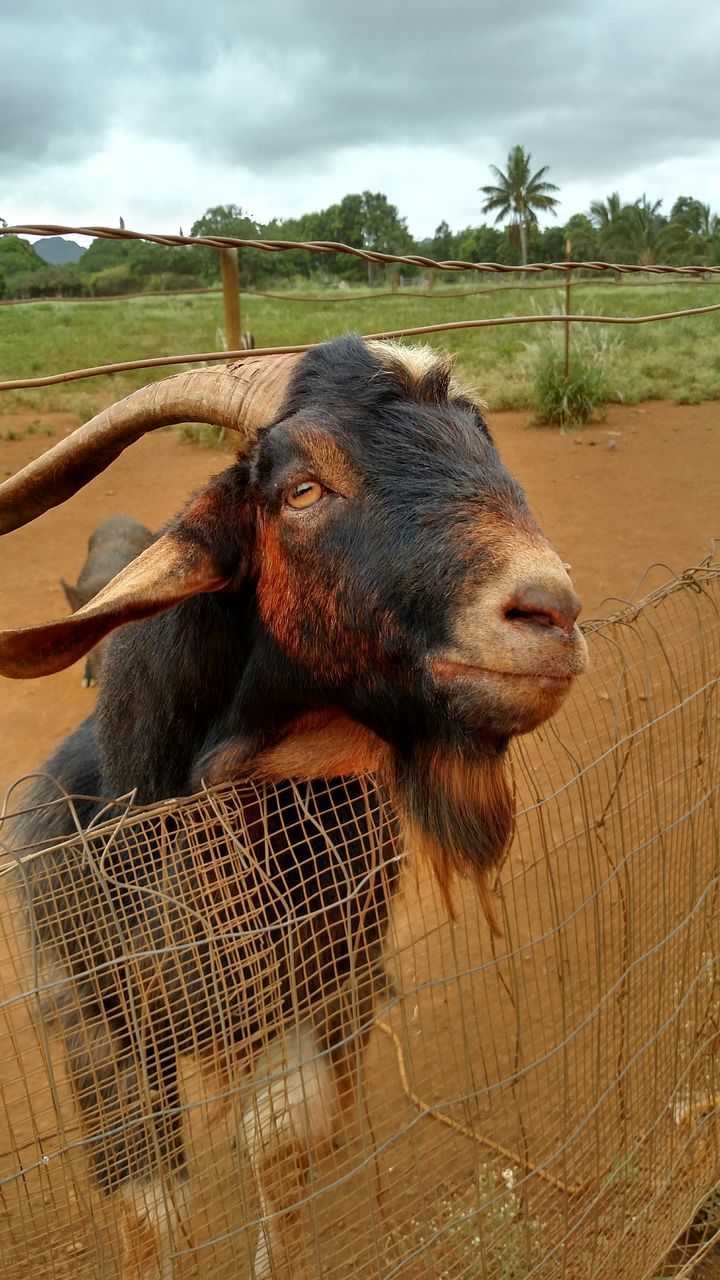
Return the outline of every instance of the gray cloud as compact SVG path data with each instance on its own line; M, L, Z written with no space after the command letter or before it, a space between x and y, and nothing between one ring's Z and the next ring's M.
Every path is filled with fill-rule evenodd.
M554 181L619 185L625 175L653 163L696 155L718 140L720 23L714 0L692 0L681 6L666 0L608 0L600 7L591 0L518 0L511 6L504 0L367 0L363 5L343 6L332 0L270 0L254 5L219 0L209 8L179 6L174 0L130 0L110 13L87 0L60 9L44 0L30 0L11 17L0 18L0 39L8 72L0 83L0 152L6 172L27 175L50 163L69 163L99 151L117 128L156 141L183 141L200 155L263 177L271 173L301 174L361 147L450 147L466 152L478 167L467 179L474 191L490 162L502 163L509 147L519 141L531 150L537 163L550 164Z

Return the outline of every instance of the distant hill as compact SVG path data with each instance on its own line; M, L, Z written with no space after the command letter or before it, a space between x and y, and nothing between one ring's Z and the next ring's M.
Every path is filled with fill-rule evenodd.
M36 241L33 246L36 253L47 263L55 265L78 262L86 250L74 241L59 237L46 237Z

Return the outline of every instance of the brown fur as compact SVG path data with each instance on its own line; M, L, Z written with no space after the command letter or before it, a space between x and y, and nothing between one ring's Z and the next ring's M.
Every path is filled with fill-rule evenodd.
M359 479L346 454L327 433L321 430L309 430L298 435L298 443L306 451L311 468L315 470L318 479L346 497L353 496L358 490Z
M325 562L300 576L294 572L284 551L280 530L276 521L260 519L258 535L260 575L258 580L257 595L261 617L276 641L287 655L307 665L322 679L343 680L353 671L364 677L386 666L388 645L398 624L389 616L384 617L382 629L373 634L347 628L343 622L343 612L338 603L343 592L345 571L342 565ZM313 617L323 618L323 633L332 628L333 640L332 650L320 638L320 628L313 627ZM313 652L313 643L317 634L318 644Z
M248 755L246 743L227 743L212 759L204 775L208 783L213 784L249 777L262 781L278 781L286 779L307 780L320 776L332 777L370 773L377 769L384 747L377 737L358 723L345 716L323 711L307 713L291 724L280 742L256 755Z
M489 885L501 865L512 837L514 819L512 799L502 758L489 747L486 756L468 756L437 747L416 754L410 762L399 759L370 732L347 717L321 712L309 713L297 720L278 744L258 754L250 754L244 742L226 744L213 758L205 771L205 779L210 785L250 777L262 781L306 780L316 776L354 775L376 771L381 774L403 819L405 847L426 857L452 919L456 917L451 887L457 876L472 879L492 933L500 934Z
M433 745L416 749L409 760L396 757L386 764L386 781L394 801L402 815L407 847L427 858L451 917L456 917L452 896L452 883L456 876L472 879L492 932L497 936L500 931L490 895L490 881L501 865L509 847L514 827L513 801L502 756L488 747L486 755L455 752Z

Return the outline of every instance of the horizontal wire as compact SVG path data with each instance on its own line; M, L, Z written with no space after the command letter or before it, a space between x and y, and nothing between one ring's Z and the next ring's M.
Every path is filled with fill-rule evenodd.
M719 303L702 307L638 316L602 316L579 314L560 314L498 317L406 327L363 335L367 340L397 339L435 333L524 324L618 324L633 325L670 320L720 311ZM0 382L0 391L6 391L41 387L80 379L141 369L204 362L208 363L283 354L295 354L308 351L318 343L303 344L197 353L158 357L101 365L34 378L8 380Z
M188 353L178 356L164 356L97 366L75 370L33 379L17 379L0 383L0 391L46 386L75 380L145 368L163 367L172 365L235 360L249 357L299 353L310 349L311 344L295 346L282 346L233 351L222 351L199 353Z
M222 294L222 286L192 287L163 290L153 290L105 295L40 295L29 297L0 299L0 307L7 307L53 303L74 304L90 304L116 302L146 298L160 298L191 295Z
M265 291L252 287L238 290L243 299L261 298L286 302L318 303L322 305L391 298L440 300L451 298L487 296L509 291L530 292L564 288L563 279L555 281L525 281L458 290L440 289L419 289L411 286L403 289L360 292L339 290L322 294L300 294L283 290ZM145 291L93 296L47 295L20 298L0 299L0 307L35 305L49 302L70 304L101 303L121 303L127 300L218 294L223 293L222 286L214 286ZM573 291L581 287L594 288L603 287L634 289L667 287L673 285L688 286L709 285L716 288L720 286L720 280L699 278L689 281L682 278L625 281L616 279L577 279L573 280Z
M461 260L437 260L421 254L402 255L355 247L340 242L252 239L227 236L191 236L137 232L126 229L91 226L70 226L55 224L33 224L0 228L0 235L21 234L48 236L72 234L95 238L122 240L140 240L172 247L195 246L217 248L253 248L270 253L300 250L324 254L342 253L370 262L418 266L434 270L487 272L495 274L536 273L554 270L564 273L575 270L608 271L624 274L665 274L707 277L720 274L720 266L676 265L650 265L573 260L544 263L537 262L518 266L489 262L480 263Z

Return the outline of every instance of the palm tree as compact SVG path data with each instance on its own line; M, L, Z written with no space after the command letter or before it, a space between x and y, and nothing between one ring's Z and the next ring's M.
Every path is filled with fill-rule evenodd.
M676 200L670 212L670 221L681 225L685 227L689 235L706 238L710 238L720 230L720 218L711 211L711 206L691 197L680 196Z
M559 201L549 193L559 190L556 185L544 180L549 166L544 166L534 174L530 173L531 154L518 145L512 148L508 155L506 173L494 165L489 166L497 180L497 184L480 187L486 198L482 206L483 213L497 210L496 222L510 219L519 229L522 265L527 264L527 235L530 227L538 224L536 210L546 210L554 214Z
M661 213L662 199L650 201L644 193L639 199L625 206L620 217L619 226L627 258L642 265L650 265L663 262L672 257L678 242L678 229L672 226Z
M614 192L604 201L594 201L590 206L590 216L599 233L601 252L607 257L621 261L643 265L651 265L675 260L682 255L684 243L688 236L688 228L682 216L684 208L677 217L668 220L661 212L662 200L651 201L645 193L633 202L623 204L618 193ZM679 200L673 210L681 204Z
M631 203L621 204L618 194L614 193L606 202L596 201L590 207L591 216L600 230L601 248L606 255L613 256L618 260L643 265L651 265L674 259L682 248L683 228L677 223L669 222L661 212L662 199L651 201L645 194Z
M613 192L604 200L593 201L590 206L589 215L599 234L600 251L604 253L610 250L617 231L618 222L621 217L624 206L618 192Z
M669 227L674 229L676 236L676 257L699 265L711 263L716 255L718 242L720 238L720 217L712 212L710 205L691 197L679 196L671 209Z

